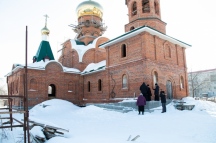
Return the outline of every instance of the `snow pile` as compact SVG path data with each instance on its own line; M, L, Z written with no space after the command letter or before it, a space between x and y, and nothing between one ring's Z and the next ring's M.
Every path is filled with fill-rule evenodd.
M161 107L155 108L152 113L147 112L143 115L138 115L138 111L133 111L126 113L105 110L96 106L92 105L82 108L78 107L67 101L57 99L49 100L37 105L32 109L30 111L30 119L44 124L57 126L61 128L70 130L62 136L53 137L45 143L58 143L60 142L69 143L73 142L76 143L127 143L130 136L130 140L138 135L141 136L134 141L137 143L184 143L216 143L216 103L205 101L195 100L191 98L182 98L188 105L195 105L195 107L192 111L186 110L181 111L174 108L174 103L173 102L167 105L167 113L161 113ZM41 130L40 128L34 128L30 131L35 134L40 134ZM23 132L21 128L20 130L13 130L13 136L21 135L19 134ZM11 139L3 140L8 143L13 143L15 139ZM22 117L19 113L15 115L14 118Z
M62 113L63 111L66 112L76 110L80 108L80 107L77 106L68 101L63 100L59 99L51 99L53 100L48 100L41 103L33 107L30 111L30 113L36 112L38 113L42 113L42 112L51 114L54 113ZM41 112L38 112L39 111Z

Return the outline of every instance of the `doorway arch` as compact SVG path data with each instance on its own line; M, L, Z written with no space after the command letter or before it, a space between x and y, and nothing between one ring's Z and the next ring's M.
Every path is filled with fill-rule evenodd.
M56 96L56 86L54 84L50 84L48 87L48 97L51 98L55 98Z
M169 79L166 83L167 99L168 98L169 99L173 99L173 92L172 83Z

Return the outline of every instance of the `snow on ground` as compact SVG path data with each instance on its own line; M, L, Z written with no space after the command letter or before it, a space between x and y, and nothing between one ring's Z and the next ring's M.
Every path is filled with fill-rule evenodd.
M32 120L49 125L57 126L69 130L69 132L65 132L64 137L55 137L47 141L47 143L127 143L130 135L131 139L140 134L140 137L134 142L139 143L209 143L216 143L216 103L208 101L195 100L192 98L184 98L183 100L188 104L194 104L195 108L191 111L186 110L182 111L176 110L173 106L173 102L167 105L167 113L161 113L161 107L155 108L153 113L145 112L145 115L138 115L138 111L132 111L127 113L123 113L114 111L108 111L93 105L81 108L76 106L69 102L62 100L55 99L47 101L37 105L30 110L30 120ZM0 129L0 142L2 141L6 143L15 143L19 138L21 133L23 133L22 129L16 128L12 133L9 129L4 133L8 135L8 139L1 139L3 130ZM34 128L30 131L34 134L40 134L40 128ZM21 119L22 116L18 114L15 118Z

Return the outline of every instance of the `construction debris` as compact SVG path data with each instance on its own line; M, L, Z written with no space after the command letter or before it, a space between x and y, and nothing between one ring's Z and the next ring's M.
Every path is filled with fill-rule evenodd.
M136 139L140 137L140 135L138 135L135 137L130 141L135 141Z
M62 136L65 134L62 132L69 132L69 130L61 128L48 125L44 124L29 120L29 123L31 123L30 128L31 129L35 126L39 126L43 129L41 131L43 132L44 136L34 135L32 133L32 136L33 140L37 143L44 143L45 141L57 136Z

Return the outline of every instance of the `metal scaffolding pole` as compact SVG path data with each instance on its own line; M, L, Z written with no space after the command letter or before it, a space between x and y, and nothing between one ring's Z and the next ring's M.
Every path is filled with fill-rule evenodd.
M11 128L11 132L12 131L14 127L23 127L24 135L24 143L30 143L29 123L29 119L28 102L28 95L27 88L28 90L27 72L28 72L27 67L27 38L28 34L27 27L26 25L26 45L25 52L26 50L25 59L25 72L23 76L24 91L24 95L13 95L12 90L12 86L10 89L8 85L8 92L10 91L11 92L7 94L9 95L0 95L0 99L6 99L8 102L8 108L0 108L0 110L3 110L3 112L0 111L0 114L9 114L9 117L0 117L0 120L5 119L9 119L9 124L11 125L0 125L0 129L5 128ZM13 99L15 99L17 98L24 101L24 106L23 110L20 110L14 111L12 107L12 103ZM24 117L24 123L23 123L18 120L14 118L13 119L13 114L15 114L16 113L24 113L23 119ZM21 125L13 125L13 120L14 120L20 124ZM9 85L9 79L7 76L7 85L8 83ZM4 110L8 110L9 111L4 111ZM28 137L28 141L27 139Z
M24 119L24 126L25 130L26 132L27 130L28 143L30 143L29 127L29 123L28 120L29 116L28 105L28 93L27 89L28 85L27 82L28 84L27 75L28 72L27 67L27 59L28 55L27 57L28 53L28 28L26 25L26 41L25 56L25 90L24 94L25 92L24 103L25 108L24 106L25 113L24 116L25 116ZM26 133L25 131L24 139L25 139L25 143L26 143Z

